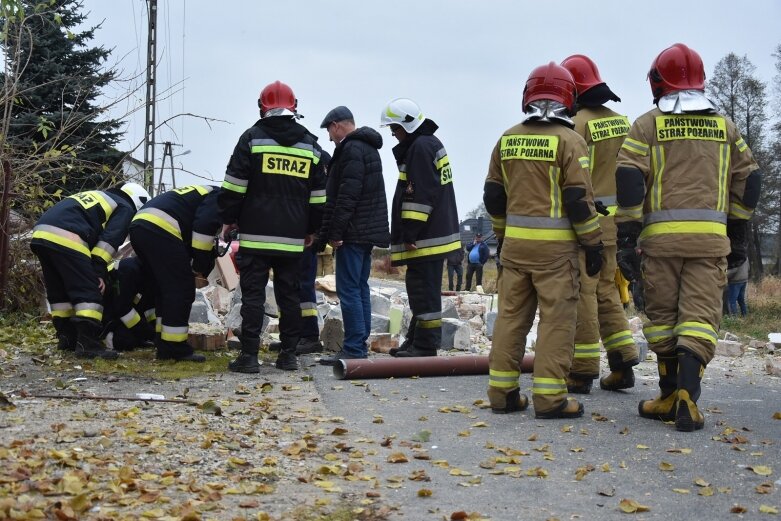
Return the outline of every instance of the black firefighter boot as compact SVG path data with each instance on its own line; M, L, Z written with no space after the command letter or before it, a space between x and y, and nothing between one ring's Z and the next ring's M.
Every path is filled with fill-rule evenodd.
M567 389L570 394L590 394L593 382L595 377L576 373L570 373L566 379Z
M237 358L229 363L228 367L230 371L235 372L251 374L260 372L260 364L258 360L259 343L259 339L250 340L244 337L240 337L241 343L241 351Z
M660 354L657 353L657 363L659 378L660 395L651 400L643 400L639 402L638 409L639 415L645 418L666 421L673 421L675 418L675 405L677 400L678 362L678 358L674 353Z
M675 419L676 430L686 432L702 429L704 425L704 417L698 408L696 404L701 392L701 381L704 371L704 366L700 361L691 351L679 347L676 351L678 358L677 401Z
M99 357L108 360L114 360L120 355L115 351L107 350L99 337L101 330L101 326L98 321L87 318L74 318L73 320L77 333L77 340L75 348L75 353L78 358L94 358Z
M296 353L296 349L299 339L298 337L287 337L282 338L282 345L274 367L283 370L290 371L294 371L298 369L298 366Z
M608 352L608 362L611 373L605 377L600 379L600 388L604 390L615 391L634 387L635 381L632 367L639 363L639 359L635 358L626 362L623 361L621 353L617 352Z
M71 318L61 317L52 317L52 323L55 328L58 342L57 348L64 351L75 351L77 340L77 332Z

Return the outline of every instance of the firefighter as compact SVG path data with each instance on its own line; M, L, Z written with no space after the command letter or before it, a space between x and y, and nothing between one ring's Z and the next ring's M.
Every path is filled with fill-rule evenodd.
M265 300L265 292L270 270L274 270L274 293L280 312L280 332L281 348L275 364L279 370L297 370L296 348L301 336L299 285L301 265L300 259L306 247L310 246L322 219L322 208L325 202L325 177L317 138L297 122L297 101L291 87L276 80L261 91L258 102L261 118L240 137L228 164L219 203L224 236L232 230L238 230L240 235L239 265L242 302L241 354L228 365L232 372L259 373L258 353Z
M100 339L104 291L107 279L107 267L126 237L129 225L133 216L150 197L143 187L135 183L125 183L121 187L77 193L60 201L42 215L33 230L31 249L38 256L42 269L47 295L58 340L58 348L75 352L78 357L116 359L119 354L105 348Z
M130 239L134 250L142 261L145 277L154 282L155 292L156 331L155 339L156 359L161 360L204 362L206 357L196 353L188 343L189 319L191 309L195 296L195 277L206 277L215 265L215 237L219 232L221 224L217 209L217 199L221 189L213 186L190 185L162 193L151 200L134 218L130 228Z
M315 280L317 276L317 243L304 250L300 260L299 283L299 302L301 320L300 325L300 338L296 347L296 355L319 353L323 351L323 345L319 338L320 332L317 305L317 296L315 286ZM323 166L324 175L327 175L327 168L332 156L325 151L321 151L320 161ZM280 341L270 343L269 350L275 352L280 352L282 345Z
M391 262L393 266L407 265L405 280L412 316L406 341L399 347L390 351L391 356L402 357L435 356L441 343L441 288L443 269L443 260L450 252L461 248L458 217L451 166L444 146L434 134L439 127L430 119L425 118L419 106L411 99L397 98L387 104L381 114L381 127L390 127L392 134L399 142L392 150L399 169L399 177L391 206Z
M144 276L143 266L139 257L132 256L114 262L109 266L108 280L104 294L103 331L102 335L115 351L128 351L141 346L151 346L154 339L155 327L155 294L153 281Z
M616 175L618 209L616 213L618 248L628 256L636 255L636 246L642 251L642 274L648 320L644 332L651 348L657 354L660 396L639 402L639 414L643 417L675 422L676 430L687 432L703 428L704 418L697 405L704 368L714 356L721 314L722 296L728 265L738 264L746 257L745 230L760 196L761 176L750 150L733 122L717 112L716 108L704 95L704 66L698 53L679 42L663 51L653 61L648 76L656 108L639 117L632 126L619 154Z
M575 87L572 75L564 68L552 62L533 70L526 83L523 96L524 121L504 132L493 149L484 190L484 203L492 219L494 232L502 244L501 255L502 272L498 282L499 308L489 360L489 381L488 394L493 412L502 414L523 411L528 405L528 398L519 392L520 365L524 355L527 335L533 323L538 303L540 312L532 388L536 418L576 418L583 415L583 405L567 396L566 379L572 359L579 285L578 247L585 249L587 274L592 277L599 273L602 263L599 220L595 210L588 169L588 150L584 139L572 130L574 123L571 118L575 101Z
M615 158L629 129L629 120L604 105L608 101L621 102L602 79L595 63L585 55L572 55L560 64L572 74L577 89L577 112L573 118L576 132L584 138L588 147L590 172L595 201L601 213L599 220L604 248L602 252L602 266L598 277L590 277L585 274L585 251L580 251L579 258L581 276L573 361L567 380L568 392L573 393L589 394L594 378L599 377L600 337L607 353L610 374L600 380L600 388L613 391L634 387L633 366L639 364L639 357L615 282L616 272L616 247L614 215L616 207L615 188Z

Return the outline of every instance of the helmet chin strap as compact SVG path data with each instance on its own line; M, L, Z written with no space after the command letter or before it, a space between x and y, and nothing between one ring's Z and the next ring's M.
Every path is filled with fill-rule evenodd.
M550 100L536 100L529 103L524 113L523 123L530 121L557 122L561 122L572 128L575 126L574 121L570 118L568 108L561 103Z

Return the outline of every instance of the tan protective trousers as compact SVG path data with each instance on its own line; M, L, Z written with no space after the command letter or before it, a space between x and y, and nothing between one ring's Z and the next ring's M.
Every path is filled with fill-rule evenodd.
M655 353L668 356L674 353L676 346L686 347L706 365L714 357L722 311L723 290L727 283L726 270L727 265L725 257L705 258L651 257L644 255L642 259L642 275L646 304L646 314L649 320L644 326L644 333L650 347Z
M598 276L590 277L586 274L585 261L585 251L580 251L579 260L581 277L580 284L580 294L577 310L577 322L574 346L574 355L570 374L574 377L595 379L600 374L600 337L610 359L612 353L619 353L621 362L629 362L638 359L638 352L620 298L618 289L615 284L616 260L617 245L605 245L602 255L603 264Z
M489 378L488 397L493 408L504 408L506 404L506 395L519 387L521 362L525 352L526 338L532 326L538 304L540 312L535 353L532 393L534 408L537 413L546 413L558 408L567 397L566 377L571 364L579 286L579 271L574 256L546 266L524 266L503 260L502 272L498 282L499 308L489 360Z

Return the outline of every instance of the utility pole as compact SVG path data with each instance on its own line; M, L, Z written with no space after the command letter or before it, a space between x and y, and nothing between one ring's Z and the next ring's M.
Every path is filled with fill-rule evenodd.
M174 145L169 141L164 142L164 150L162 158L157 193L158 195L166 190L165 185L163 182L163 174L164 174L166 158L168 158L170 162L171 180L173 190L176 188L175 173L173 161L172 146Z
M157 0L147 0L148 8L148 32L146 90L146 114L144 160L144 185L150 195L154 197L154 180L155 114L156 92L156 68L157 20Z

